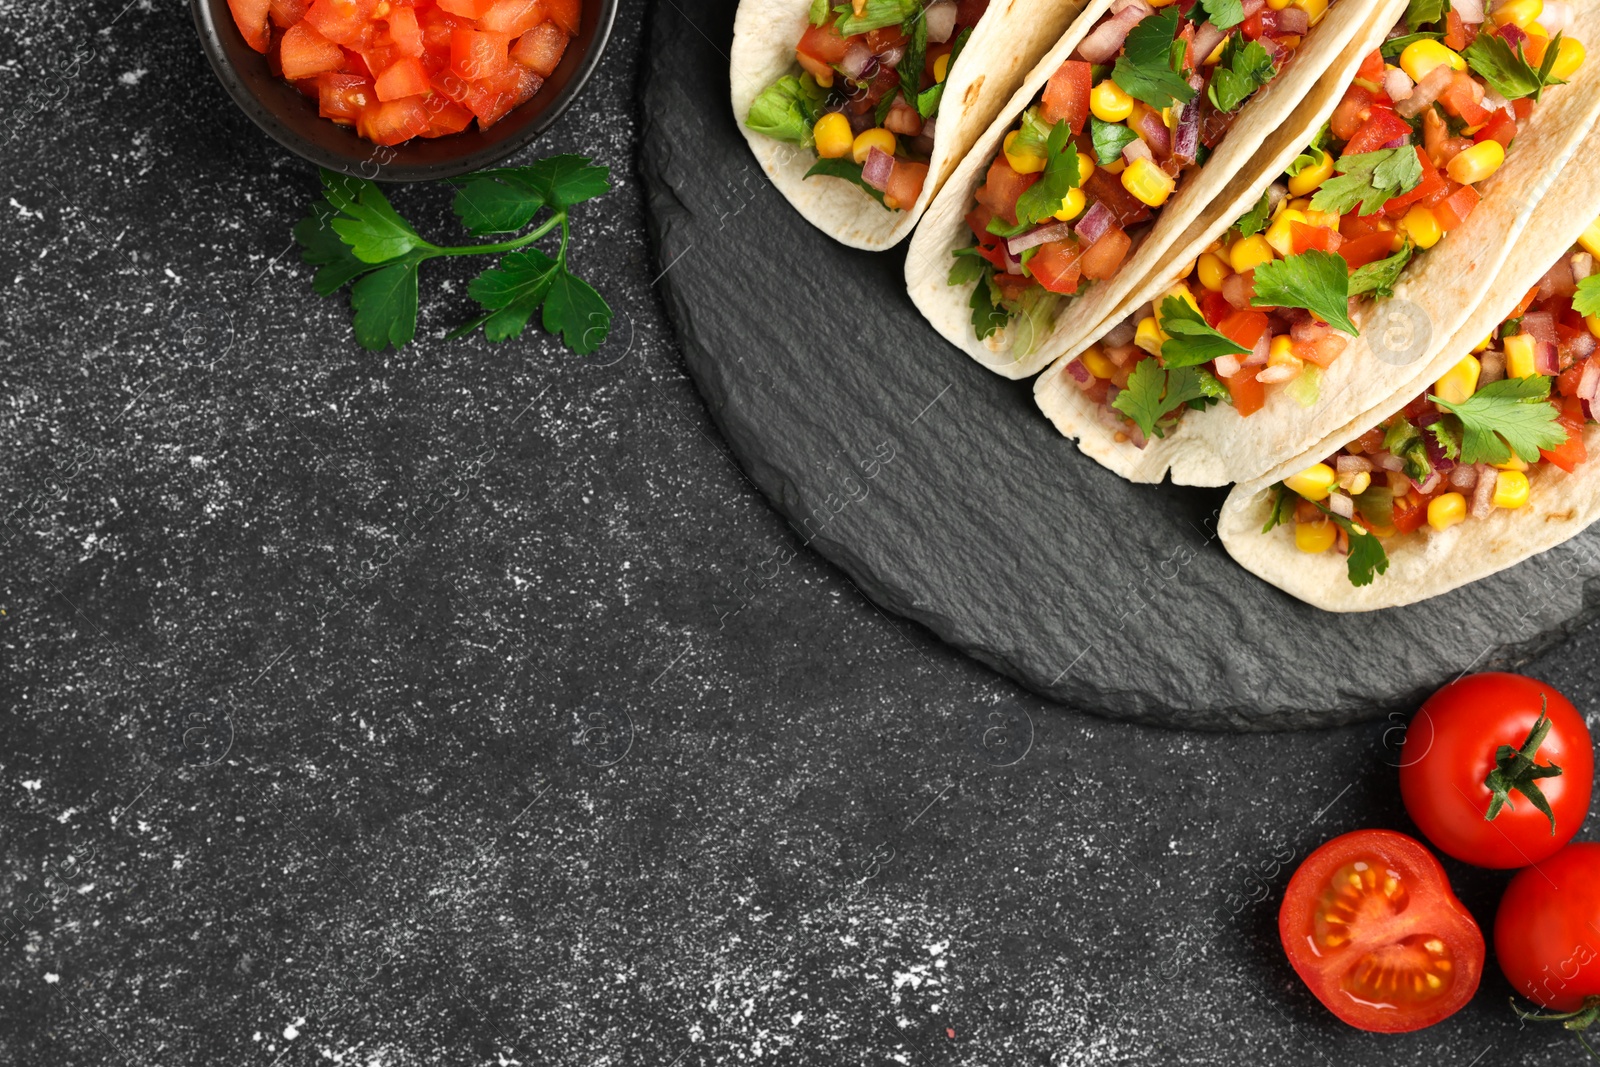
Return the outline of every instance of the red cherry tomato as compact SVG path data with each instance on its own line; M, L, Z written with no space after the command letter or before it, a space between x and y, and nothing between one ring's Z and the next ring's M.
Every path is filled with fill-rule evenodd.
M1574 843L1535 866L1521 871L1512 879L1500 902L1493 929L1496 954L1502 971L1518 994L1546 1008L1561 1012L1580 1010L1588 998L1600 996L1600 882L1600 842Z
M1582 716L1558 691L1532 679L1507 673L1484 673L1455 681L1431 696L1411 722L1402 752L1400 782L1405 807L1425 837L1440 850L1464 862L1491 868L1521 868L1554 854L1571 839L1586 817L1590 801L1594 764L1591 738ZM1509 754L1537 741L1532 762L1497 759L1497 753ZM1519 788L1515 773L1488 781L1499 765L1515 770L1519 766L1525 775ZM1537 808L1533 796L1542 793L1554 817L1554 823ZM1502 805L1491 820L1486 818L1496 797L1495 785L1503 787ZM1558 766L1560 773L1545 777L1525 777L1548 772Z
M1437 1023L1466 1005L1479 985L1485 951L1484 939L1473 917L1454 895L1441 865L1423 845L1408 836L1387 830L1363 830L1336 837L1308 855L1291 878L1279 916L1280 938L1291 965L1319 1000L1343 1022L1363 1030L1392 1033L1413 1031Z

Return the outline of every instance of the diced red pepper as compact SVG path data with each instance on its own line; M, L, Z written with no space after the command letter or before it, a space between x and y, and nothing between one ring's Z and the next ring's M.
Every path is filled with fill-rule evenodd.
M1200 310L1208 325L1214 328L1234 311L1232 306L1221 293L1208 290L1204 290L1199 299Z
M1446 180L1421 147L1416 147L1416 151L1422 170L1422 179L1416 187L1386 202L1384 206L1384 213L1391 218L1400 218L1412 204L1446 189Z
M1572 472L1587 459L1587 451L1583 435L1585 424L1582 417L1581 404L1576 397L1568 397L1566 408L1558 419L1559 424L1566 430L1568 436L1563 444L1552 450L1541 449L1541 456L1568 473ZM1577 407L1577 418L1571 414L1573 407Z
M1383 80L1385 72L1385 63L1380 49L1374 49L1365 56L1356 74L1356 78L1377 84Z
M1393 504L1393 519L1396 532L1403 534L1410 533L1420 528L1426 520L1428 499L1413 489L1408 491L1403 495L1395 498Z

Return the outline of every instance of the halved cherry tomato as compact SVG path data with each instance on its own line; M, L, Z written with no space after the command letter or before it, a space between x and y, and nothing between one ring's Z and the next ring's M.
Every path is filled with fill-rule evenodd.
M1041 119L1047 123L1068 122L1074 135L1081 133L1088 117L1092 75L1091 65L1084 61L1068 60L1052 75L1041 96Z
M1291 877L1279 915L1279 935L1292 967L1319 1000L1343 1022L1363 1030L1391 1033L1415 1031L1443 1020L1465 1005L1478 987L1485 953L1483 936L1471 914L1454 895L1441 865L1423 845L1408 836L1388 830L1362 830L1336 837L1311 853Z
M1498 907L1493 931L1497 960L1506 978L1519 995L1556 1012L1575 1012L1600 993L1600 902L1600 843L1579 841L1517 874L1506 888Z
M1536 680L1505 672L1471 675L1443 687L1425 702L1409 725L1400 766L1400 789L1408 812L1429 841L1444 852L1467 863L1490 868L1515 868L1534 863L1558 851L1578 830L1589 810L1594 764L1591 738L1583 717L1559 691ZM1497 808L1489 776L1499 768L1498 752L1503 745L1516 752L1531 745L1529 768L1560 768L1557 774L1536 778L1503 774L1496 780L1502 800ZM1527 786L1544 795L1554 817L1548 820L1521 789Z
M1080 283L1081 269L1079 265L1080 251L1077 242L1069 240L1048 242L1040 246L1039 251L1029 260L1028 267L1037 281L1048 291L1063 294L1076 293Z

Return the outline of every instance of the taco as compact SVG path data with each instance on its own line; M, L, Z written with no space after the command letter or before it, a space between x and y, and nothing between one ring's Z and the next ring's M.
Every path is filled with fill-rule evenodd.
M1314 114L1292 109L1302 98L1319 98L1318 81L1357 35L1382 36L1367 24L1407 5L1405 0L1169 0L1095 0L1030 75L935 199L910 246L906 266L908 290L920 310L944 336L987 367L1010 378L1027 377L1088 337L1237 173L1254 173L1252 158L1260 144L1292 114L1307 125L1296 141L1315 133Z
M1416 21L1416 2L1335 91L1326 122L1298 151L1278 138L1262 149L1275 180L1243 183L1220 200L1234 199L1235 215L1197 225L1175 243L1164 266L1141 283L1098 333L1067 352L1036 382L1035 399L1058 428L1094 459L1132 480L1208 485L1253 481L1289 456L1328 453L1390 398L1410 396L1441 375L1456 357L1443 347L1488 289L1553 177L1582 142L1600 110L1600 68L1586 61L1582 42L1600 32L1600 10L1550 2L1539 24L1540 3L1505 3L1488 17L1459 2L1439 20Z
M1244 567L1302 600L1329 611L1367 610L1416 602L1486 576L1567 541L1600 517L1600 463L1590 461L1590 450L1600 448L1600 268L1600 143L1591 135L1542 201L1486 297L1446 348L1454 363L1430 386L1352 431L1332 455L1295 458L1252 486L1236 487L1223 507L1217 529L1227 549Z
M1065 31L1086 0L744 0L737 11L730 59L733 114L763 169L805 219L846 245L871 250L888 249L909 234L938 189L1034 63Z

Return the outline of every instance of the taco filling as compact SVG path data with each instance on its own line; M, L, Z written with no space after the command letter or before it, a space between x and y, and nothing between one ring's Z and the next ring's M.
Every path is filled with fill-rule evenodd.
M1194 262L1175 287L1121 323L1064 369L1072 383L1099 404L1106 424L1139 447L1171 430L1185 409L1227 401L1245 418L1262 409L1268 389L1284 389L1305 407L1318 402L1320 372L1338 358L1357 329L1351 317L1363 301L1390 296L1415 255L1442 242L1479 204L1478 185L1498 170L1544 90L1571 77L1586 59L1582 43L1560 33L1558 4L1507 0L1490 16L1461 1L1432 23L1402 22L1364 62L1323 130L1255 206Z
M779 78L753 101L744 123L750 130L814 153L818 161L805 177L829 177L851 181L889 210L906 210L917 202L927 177L945 81L973 29L986 10L990 0L853 0L843 3L812 0L808 27L796 45L797 71Z
M1503 324L1434 384L1433 388L1335 454L1273 486L1275 505L1264 532L1281 525L1303 553L1318 554L1334 549L1349 557L1348 578L1355 586L1366 585L1388 568L1385 544L1398 537L1421 537L1507 509L1522 509L1549 479L1567 477L1588 459L1584 433L1594 422L1600 394L1600 274L1594 273L1600 250L1600 225L1597 221L1520 302Z
M1286 68L1305 34L1326 15L1331 0L1179 0L1155 6L1143 0L1117 0L1110 13L1091 30L1005 136L966 219L977 243L957 250L949 285L978 283L971 299L973 329L980 341L1014 324L1013 351L1025 356L1048 330L1061 301L1082 293L1093 282L1111 278L1191 168L1201 165L1233 124L1242 105Z

